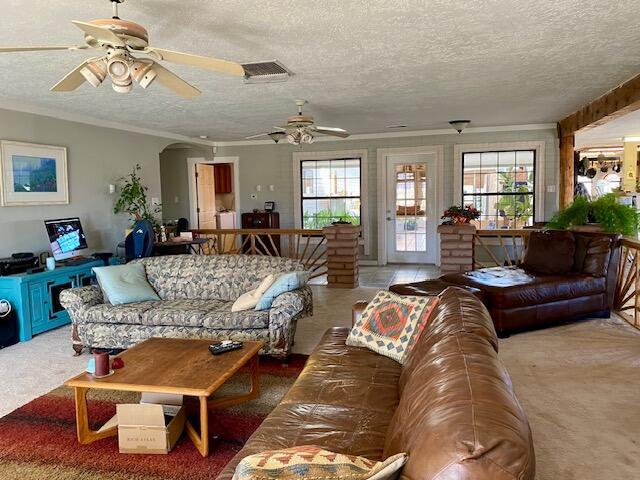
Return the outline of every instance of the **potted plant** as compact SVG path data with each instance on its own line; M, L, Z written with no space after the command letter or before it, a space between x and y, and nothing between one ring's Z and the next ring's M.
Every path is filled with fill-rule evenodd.
M138 173L142 169L137 163L131 173L127 176L120 178L119 181L124 183L118 187L120 193L113 210L115 214L123 213L127 213L132 216L133 222L143 219L149 220L155 230L159 230L160 224L154 215L162 211L160 206L149 207L146 192L148 191L148 187L144 185Z
M473 220L480 218L480 212L472 205L460 206L454 205L445 210L441 218L443 226L444 225L469 224Z
M564 230L565 229L601 231L635 237L640 229L640 214L634 207L620 203L616 194L607 194L591 202L586 197L577 197L571 205L557 212L548 224L547 228Z

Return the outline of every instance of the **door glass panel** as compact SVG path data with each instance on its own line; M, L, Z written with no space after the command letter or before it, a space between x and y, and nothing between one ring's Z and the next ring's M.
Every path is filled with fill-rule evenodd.
M395 250L399 252L426 252L426 205L427 189L425 164L419 163L395 164L396 219L395 223L396 235L396 241Z

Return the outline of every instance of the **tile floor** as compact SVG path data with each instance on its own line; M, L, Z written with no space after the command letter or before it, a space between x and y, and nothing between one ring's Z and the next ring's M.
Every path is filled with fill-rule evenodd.
M383 266L360 266L360 287L386 288L397 283L408 283L420 281L428 279L436 278L440 275L438 267L434 265L422 264L390 264ZM317 285L326 285L326 275L312 280L310 284Z

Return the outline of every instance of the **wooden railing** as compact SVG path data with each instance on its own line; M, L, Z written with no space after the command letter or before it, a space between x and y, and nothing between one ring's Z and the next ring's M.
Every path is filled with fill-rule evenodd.
M192 231L194 238L204 238L209 240L202 248L202 252L207 255L232 254L241 254L291 258L299 260L307 270L311 272L310 278L318 277L327 273L327 242L322 230L278 229L198 229Z
M614 301L614 311L621 317L633 326L640 329L640 241L627 238L622 239L620 266L618 272Z
M474 236L474 269L498 266L509 266L518 265L523 261L530 233L535 230L526 229L498 230L477 230Z

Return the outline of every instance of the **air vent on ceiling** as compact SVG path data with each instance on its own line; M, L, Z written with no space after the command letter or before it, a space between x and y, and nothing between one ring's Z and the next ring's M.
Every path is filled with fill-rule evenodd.
M282 82L287 81L289 77L293 75L293 73L277 60L272 61L256 62L241 64L245 71L245 83L261 83Z

